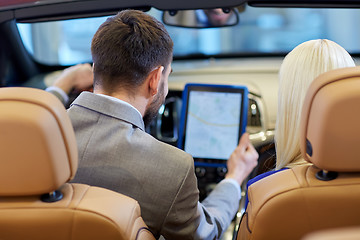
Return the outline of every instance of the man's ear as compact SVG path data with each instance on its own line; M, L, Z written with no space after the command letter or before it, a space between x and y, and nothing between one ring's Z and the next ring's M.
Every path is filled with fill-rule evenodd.
M150 73L148 76L149 90L150 96L153 96L157 94L159 85L161 78L162 73L164 69L164 68L162 65L151 72Z

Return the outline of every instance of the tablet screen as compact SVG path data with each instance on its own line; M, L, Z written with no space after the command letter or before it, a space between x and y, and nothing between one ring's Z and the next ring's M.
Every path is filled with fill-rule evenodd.
M227 160L238 144L239 139L241 135L245 130L247 110L247 88L243 86L213 85L197 84L189 84L185 86L183 97L183 102L182 119L180 129L181 133L180 148L192 155L195 161L199 159L218 160Z

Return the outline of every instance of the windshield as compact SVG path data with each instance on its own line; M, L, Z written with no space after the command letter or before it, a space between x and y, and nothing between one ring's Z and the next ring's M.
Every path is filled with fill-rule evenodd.
M262 56L273 54L284 55L297 45L307 40L321 38L330 39L338 43L351 53L360 53L359 28L348 27L359 21L360 15L360 9L329 9L287 8L255 8L247 6L239 15L240 22L236 26L220 28L200 29L195 29L166 26L174 42L174 57L190 57L194 55L239 55L254 54ZM49 65L70 65L82 62L91 62L90 46L92 37L101 23L105 21L106 17L36 23L18 23L18 27L25 46L38 62ZM162 15L161 11L153 9L148 13L160 20Z

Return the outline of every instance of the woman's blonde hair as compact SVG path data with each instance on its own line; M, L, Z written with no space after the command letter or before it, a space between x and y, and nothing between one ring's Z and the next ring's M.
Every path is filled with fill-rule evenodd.
M335 42L324 39L318 39L305 42L299 45L290 52L285 58L280 68L279 77L278 106L275 134L276 153L277 157L276 164L276 169L280 169L286 167L291 167L302 164L307 163L301 156L300 147L300 133L299 129L301 112L304 98L311 82L319 75L330 70L346 67L351 67L355 66L354 61L347 51Z

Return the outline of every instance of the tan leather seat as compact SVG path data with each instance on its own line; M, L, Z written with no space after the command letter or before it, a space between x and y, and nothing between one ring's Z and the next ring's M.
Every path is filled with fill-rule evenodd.
M319 230L343 227L360 226L360 209L359 205L360 197L360 67L334 70L321 75L310 85L304 104L301 122L301 148L304 158L314 164L310 166L300 166L282 171L260 180L249 187L248 194L250 202L243 217L240 225L237 239L301 239L305 234Z
M71 123L65 109L57 98L42 90L26 88L0 88L0 151L1 155L0 166L0 240L49 239L56 240L87 239L154 239L140 216L140 208L137 202L133 199L112 191L82 184L71 184L67 183L76 174L78 157L75 137Z
M302 240L359 240L360 238L360 227L348 227L346 228L339 228L324 230L317 231L306 235Z

